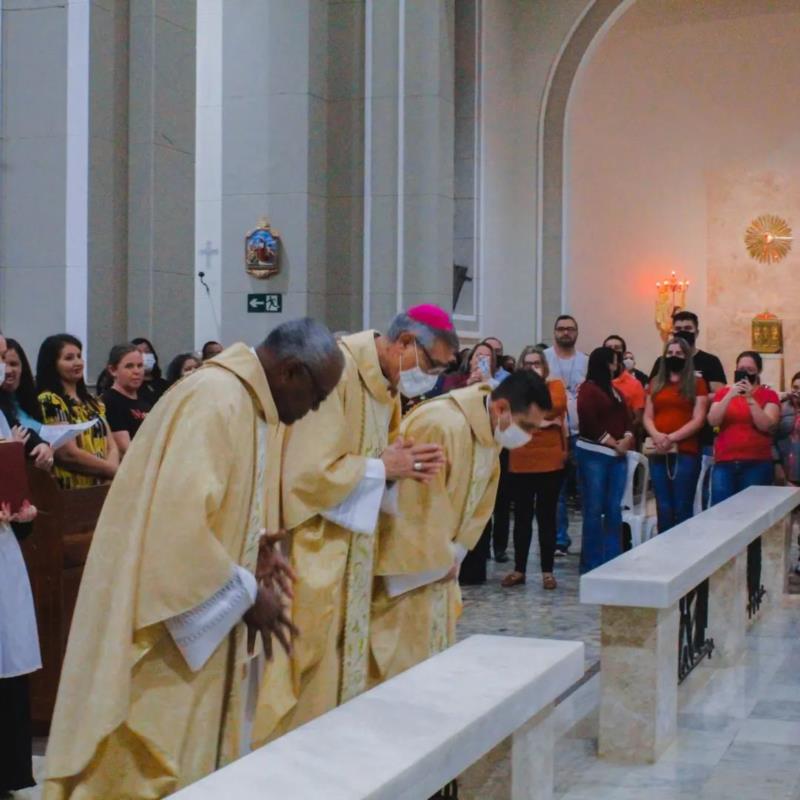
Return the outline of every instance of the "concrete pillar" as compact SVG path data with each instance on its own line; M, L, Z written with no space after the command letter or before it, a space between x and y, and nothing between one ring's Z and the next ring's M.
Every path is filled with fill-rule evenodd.
M369 67L365 89L367 108L365 160L365 237L364 294L367 299L363 324L383 328L399 309L418 302L436 302L447 308L451 307L453 250L454 10L453 0L373 0L366 28L366 57Z
M129 193L128 236L128 334L151 337L164 362L173 354L191 348L194 306L194 232L195 84L195 0L183 0L179 3L162 0L130 0Z
M709 603L707 636L713 639L715 646L711 658L702 662L703 666L711 668L734 666L745 651L745 636L747 628L746 606L747 602L747 554L746 550L732 559L709 577Z
M44 332L57 332L67 327L67 204L68 197L67 130L69 31L72 9L63 4L41 7L40 3L4 0L2 7L2 107L0 115L0 323L5 333L20 340L34 361ZM82 104L72 112L88 119L87 78L83 81ZM71 320L76 335L85 335L85 320ZM85 189L75 195L79 207L86 203ZM81 304L85 315L85 289ZM81 26L88 31L88 21Z
M598 752L600 757L619 762L638 763L654 763L673 740L677 732L677 646L679 629L678 605L663 609L603 606L601 612L601 664L602 690L600 710Z
M99 370L112 343L125 338L126 203L127 199L126 145L127 119L127 0L72 0L65 4L46 4L29 0L6 0L2 5L2 136L0 146L0 320L8 335L19 338L33 360L44 336L66 330L84 341L90 380Z
M221 206L221 326L223 343L239 340L260 341L268 330L283 320L303 315L324 316L326 281L326 81L327 3L322 0L225 0L222 35ZM250 277L244 269L244 237L265 215L282 237L281 274L264 281ZM283 313L247 313L247 293L278 292L283 295ZM198 229L197 242L213 238Z
M550 705L542 710L520 728L465 771L458 779L458 795L465 800L552 800L554 792L554 756L556 736L553 721L554 705Z
M769 528L762 536L762 568L761 573L762 583L766 591L763 603L772 607L780 607L788 584L788 574L790 570L791 527L791 515L787 515Z

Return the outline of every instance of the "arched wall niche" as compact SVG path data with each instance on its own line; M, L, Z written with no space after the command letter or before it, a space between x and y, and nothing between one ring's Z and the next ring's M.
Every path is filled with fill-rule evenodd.
M752 217L773 212L788 219L796 231L800 223L800 109L787 100L800 75L800 8L794 0L649 0L645 3L606 4L607 16L591 37L589 22L604 4L596 2L577 26L554 70L543 118L541 265L542 303L561 289L561 306L576 314L581 324L581 346L588 351L612 331L625 335L646 370L661 346L653 321L654 282L673 269L693 282L686 305L701 315L701 347L719 354L730 372L736 353L750 346L750 321L755 314L768 309L784 320L786 371L790 376L800 363L800 314L795 299L800 292L800 251L797 247L778 265L764 266L748 258L742 236ZM547 305L541 316L545 335L550 331Z

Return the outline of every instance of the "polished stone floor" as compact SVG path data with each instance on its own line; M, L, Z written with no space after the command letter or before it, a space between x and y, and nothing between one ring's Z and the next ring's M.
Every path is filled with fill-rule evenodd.
M747 652L738 666L726 669L698 668L680 689L679 731L677 740L655 765L627 766L611 764L596 758L596 711L558 741L556 752L556 800L672 800L680 797L701 800L800 800L800 597L794 596L785 599L784 607L770 611L754 624L747 636Z
M503 576L513 570L513 543L509 543L510 561L502 564L489 560L486 585L462 587L464 610L457 629L459 639L474 634L499 634L584 641L586 648L587 670L599 660L599 607L581 605L578 601L578 564L581 538L579 514L572 513L570 535L573 541L570 554L555 561L555 574L559 588L550 592L542 588L539 567L538 542L535 533L529 556L527 584L511 588L501 588L500 583Z

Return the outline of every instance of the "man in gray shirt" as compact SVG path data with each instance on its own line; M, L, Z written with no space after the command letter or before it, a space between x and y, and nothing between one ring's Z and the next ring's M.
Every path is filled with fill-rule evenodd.
M568 533L567 488L574 474L574 445L578 435L577 392L579 385L584 381L588 364L588 355L576 349L578 334L578 323L571 315L560 315L556 320L554 327L554 345L545 351L551 377L560 379L565 386L567 397L567 422L569 430L568 453L565 478L559 499L556 545L556 554L566 555L572 542Z

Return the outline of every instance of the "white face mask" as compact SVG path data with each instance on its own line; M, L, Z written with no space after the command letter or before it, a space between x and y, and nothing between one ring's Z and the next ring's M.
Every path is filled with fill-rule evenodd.
M417 363L415 367L407 370L400 370L399 379L399 390L405 397L410 398L421 396L434 389L438 381L438 375L429 374L424 372L419 366L418 359L418 355L415 342L415 352Z
M524 431L512 420L511 424L505 429L501 431L499 424L495 427L494 436L496 443L504 448L511 450L524 446L532 439L532 435Z
M148 373L152 372L153 368L155 367L156 361L155 355L151 353L143 353L143 361L145 372Z
M5 362L0 362L0 385L2 385L5 380L6 374L6 366Z
M633 369L635 365L635 360L631 358L627 358L623 360L624 367L629 370L633 370Z

